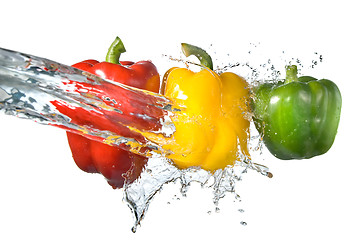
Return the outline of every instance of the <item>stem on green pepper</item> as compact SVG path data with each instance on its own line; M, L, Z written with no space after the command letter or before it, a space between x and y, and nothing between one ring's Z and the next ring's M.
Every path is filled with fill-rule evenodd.
M188 57L192 55L196 56L199 60L201 64L202 65L212 70L213 70L213 65L212 60L209 54L204 50L196 46L185 43L183 43L181 44L182 48L182 51L186 57Z
M298 74L297 66L295 65L289 65L287 66L286 67L286 75L285 84L290 83L296 81L298 81L297 72Z
M122 41L119 37L116 37L116 38L111 45L107 53L105 61L110 63L119 64L120 64L119 58L120 58L121 53L127 52Z

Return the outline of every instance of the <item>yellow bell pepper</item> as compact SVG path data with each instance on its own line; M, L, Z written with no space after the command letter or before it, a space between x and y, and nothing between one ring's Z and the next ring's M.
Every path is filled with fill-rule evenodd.
M147 135L150 140L157 142L166 150L172 151L168 156L178 168L182 168L195 167L196 166L209 171L214 171L218 169L222 169L229 165L233 165L242 155L249 157L247 143L250 121L246 118L247 112L247 103L249 100L249 88L245 79L233 73L226 72L219 75L212 70L212 62L210 56L203 50L197 47L187 44L182 44L182 50L186 56L193 55L197 56L203 65L202 70L198 72L194 72L186 68L173 68L167 71L164 78L162 93L179 105L185 106L185 110L176 113L171 118L176 128L176 130L171 138L167 139L161 136Z

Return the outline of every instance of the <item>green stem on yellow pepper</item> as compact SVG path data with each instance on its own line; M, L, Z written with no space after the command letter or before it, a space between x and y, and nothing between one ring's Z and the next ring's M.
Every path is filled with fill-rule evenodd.
M127 52L122 41L119 37L116 37L116 38L114 41L111 45L107 53L105 62L108 62L116 64L120 64L119 58L120 58L121 53Z
M286 66L286 77L285 82L286 84L291 82L298 81L298 77L297 76L298 72L297 67L296 65L290 65Z
M212 60L209 54L204 50L196 46L185 43L183 43L181 44L182 48L182 51L186 57L188 57L192 55L196 56L199 60L201 64L202 65L212 70L213 70L213 65Z

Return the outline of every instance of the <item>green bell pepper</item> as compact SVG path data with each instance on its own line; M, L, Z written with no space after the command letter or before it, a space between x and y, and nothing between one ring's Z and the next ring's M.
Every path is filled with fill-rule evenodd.
M331 147L334 141L336 135L340 117L342 101L341 95L338 87L332 81L324 79L318 80L312 77L307 76L297 77L297 67L294 65L286 67L286 80L273 83L264 83L254 88L254 95L252 103L254 118L254 122L257 129L262 136L265 144L269 151L276 157L283 160L296 159L306 159L326 153Z

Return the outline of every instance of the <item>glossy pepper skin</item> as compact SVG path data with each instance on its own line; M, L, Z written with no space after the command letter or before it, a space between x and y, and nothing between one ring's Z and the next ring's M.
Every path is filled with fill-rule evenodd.
M254 89L254 95L253 108L255 125L257 129L263 136L264 143L271 153L276 157L283 160L298 159L306 159L326 153L331 147L335 138L340 118L342 100L339 88L332 81L324 79L318 80L312 77L307 76L297 77L297 66L287 66L287 73L286 80L278 83L265 83L259 86Z
M138 177L147 161L145 157L135 154L117 147L111 146L103 143L88 139L75 133L67 132L68 141L75 162L79 168L86 172L93 173L101 173L107 180L110 185L114 188L122 188L125 181L125 174L132 168L132 174L127 176L127 181L131 182ZM124 47L120 39L116 38L110 48L105 62L101 62L94 60L85 60L72 66L91 73L106 79L111 80L138 88L147 90L158 93L160 85L160 78L155 65L148 61L143 61L135 63L126 61L118 61L120 54L125 51ZM79 118L83 118L83 124L90 125L102 130L108 130L116 132L123 131L117 128L112 122L101 119L100 121L95 118L89 119L81 115L81 112L77 112ZM70 111L70 109L65 109L65 111Z
M176 113L171 118L174 123L176 130L171 139L155 139L166 149L173 152L168 156L176 166L182 169L193 167L199 167L205 170L212 171L225 168L226 166L234 164L241 154L249 158L247 142L249 132L248 131L250 123L246 117L247 109L247 102L249 99L249 89L247 83L244 79L233 73L227 72L219 75L208 67L212 67L212 62L209 56L203 50L188 44L182 44L182 49L186 56L193 54L199 58L203 67L199 72L194 72L186 68L173 68L167 71L164 77L162 92L165 96L171 99L178 105L185 106L185 110Z

